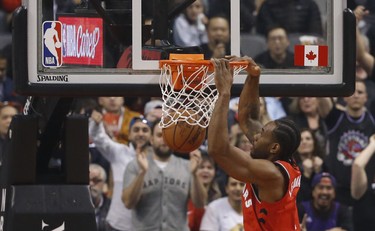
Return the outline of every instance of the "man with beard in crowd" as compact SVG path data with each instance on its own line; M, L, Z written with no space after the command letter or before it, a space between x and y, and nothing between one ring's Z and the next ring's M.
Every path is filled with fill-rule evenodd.
M196 207L204 207L207 194L196 173L201 159L200 153L195 151L190 153L190 161L174 156L171 150L163 140L162 129L159 124L160 120L154 123L151 130L152 131L150 142L153 149L144 149L138 145L136 149L136 158L129 163L124 173L122 200L126 207L132 210L132 220L134 229L138 231L155 230L175 230L188 231L187 214L187 203L190 198Z

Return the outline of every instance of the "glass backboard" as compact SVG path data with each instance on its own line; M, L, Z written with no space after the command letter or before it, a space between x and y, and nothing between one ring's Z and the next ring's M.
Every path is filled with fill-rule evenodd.
M277 20L271 13L278 13L262 6L256 11L252 11L252 15L257 17L257 24L249 25L245 10L249 1L241 0L221 1L223 10L212 13L207 9L215 9L215 4L207 5L204 12L210 23L195 25L206 38L195 44L182 43L176 35L182 32L180 36L182 40L191 35L179 20L187 15L187 8L200 1L204 4L216 1L198 0L105 0L86 0L69 10L61 9L50 0L23 0L23 6L16 11L14 17L15 65L16 90L21 94L32 95L86 96L97 95L147 96L160 96L159 80L160 72L158 59L168 59L169 53L205 53L206 60L218 54L205 51L211 49L213 41L219 43L209 31L215 18L225 18L228 23L228 38L224 45L225 54L241 56L247 55L255 59L270 50L272 45L281 41L277 34L273 38L269 31L276 30L283 22L272 25L272 20ZM346 0L312 0L313 5L308 7L318 12L319 18L314 22L311 15L307 16L309 21L295 23L304 25L304 28L293 27L293 21L286 22L281 27L287 31L288 39L287 51L290 59L287 66L274 66L262 63L261 86L261 94L265 96L340 96L349 95L354 91L355 65L355 19L351 11L346 9ZM242 73L234 79L233 96L239 95L247 73ZM300 6L290 5L291 15L310 10ZM319 28L309 31L304 31L310 24Z

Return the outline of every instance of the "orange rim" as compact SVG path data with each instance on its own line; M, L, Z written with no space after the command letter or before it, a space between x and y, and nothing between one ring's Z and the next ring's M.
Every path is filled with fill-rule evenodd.
M209 60L160 60L159 63L159 67L161 68L166 64L172 67L176 67L181 65L188 66L194 66L194 67L203 65L208 67L210 71L214 69L213 63ZM247 66L249 62L245 61L233 61L235 62L230 62L230 66L233 67Z

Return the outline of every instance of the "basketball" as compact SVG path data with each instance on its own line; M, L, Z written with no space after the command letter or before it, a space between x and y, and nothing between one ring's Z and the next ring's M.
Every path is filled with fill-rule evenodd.
M173 123L167 127L162 129L163 138L166 144L174 151L184 153L188 153L200 147L204 140L206 136L206 129L198 125L191 125L183 119L177 119L177 122ZM193 115L197 120L199 115ZM189 121L194 119L188 118Z

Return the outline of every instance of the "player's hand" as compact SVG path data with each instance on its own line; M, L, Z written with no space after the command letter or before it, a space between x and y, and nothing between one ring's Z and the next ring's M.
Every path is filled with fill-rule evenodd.
M247 56L240 57L234 56L226 56L224 57L230 61L230 62L234 61L244 61L248 62L248 65L246 69L247 73L252 77L259 77L261 72L261 68L257 65L253 59Z
M212 64L213 63L215 71L215 85L220 95L221 94L229 94L230 96L231 89L233 82L233 71L230 66L229 61L225 59L211 59Z
M192 174L194 174L196 173L201 162L201 151L198 149L195 150L191 152L190 153L190 169Z
M102 122L103 118L102 114L99 112L95 110L93 110L91 114L91 119L97 123L95 124L98 124Z
M149 165L148 166L147 154L145 150L145 147L139 146L137 146L136 149L136 155L138 164L141 170L142 173L147 172Z

